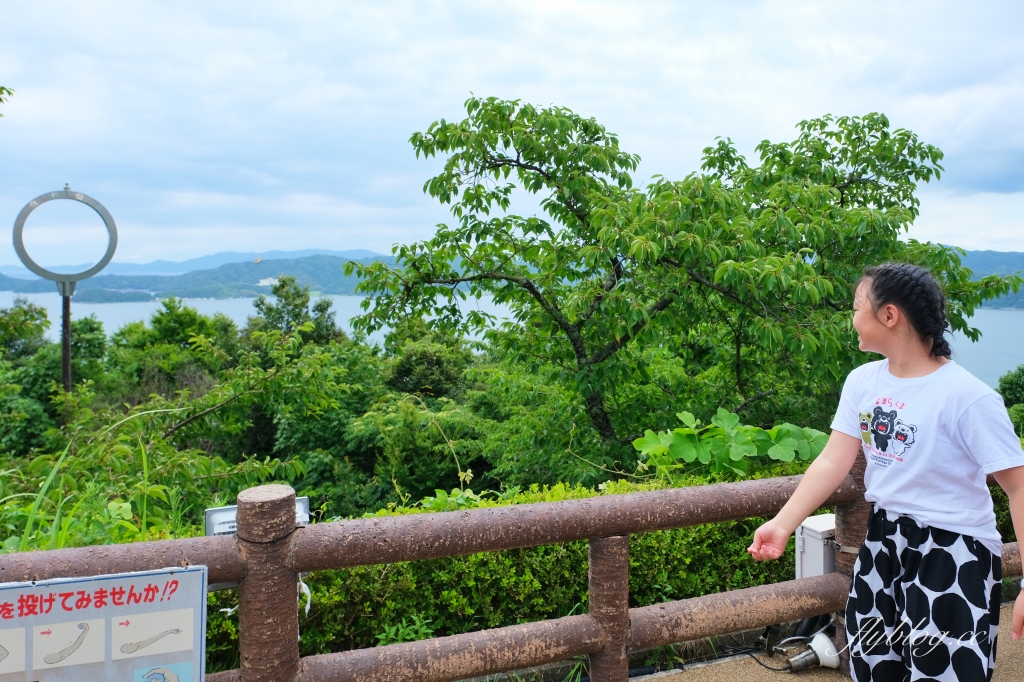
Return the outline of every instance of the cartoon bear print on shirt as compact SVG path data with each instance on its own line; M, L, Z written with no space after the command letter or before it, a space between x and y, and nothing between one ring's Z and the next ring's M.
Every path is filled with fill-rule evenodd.
M859 421L862 441L866 444L871 445L871 427L870 425L872 417L871 413L859 413Z
M874 437L874 443L876 448L883 452L888 452L888 446L893 434L897 415L897 411L885 411L881 406L876 406L873 411L873 415L870 424L870 430Z
M893 427L893 437L891 443L893 455L902 456L904 452L912 446L915 441L916 426L904 423L901 419L897 419Z

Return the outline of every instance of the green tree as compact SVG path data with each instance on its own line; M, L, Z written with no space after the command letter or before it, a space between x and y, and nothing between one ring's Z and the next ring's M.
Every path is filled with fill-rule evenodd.
M102 364L106 354L108 341L101 322L93 314L85 317L72 321L71 346L71 353L75 369L82 375L83 379L95 379L102 371Z
M308 286L300 285L294 277L285 275L272 288L272 294L276 299L276 304L261 294L253 303L258 315L249 317L247 327L248 331L263 331L274 329L288 332L307 322L311 322L313 327L306 341L321 345L344 338L344 334L337 326L335 320L335 312L331 309L333 304L329 298L320 298L310 306L310 290Z
M998 391L1002 397L1007 408L1024 403L1024 363L1013 370L1000 376L998 382Z
M52 418L47 412L45 403L30 397L23 391L20 382L22 374L13 370L10 362L0 358L0 454L22 455L43 444L45 431L53 426Z
M232 321L224 314L218 313L211 317L199 313L197 309L185 305L183 301L172 296L162 301L162 307L153 314L150 322L153 333L152 343L163 343L174 344L184 348L189 348L192 338L202 335L214 340L221 347L234 345L237 334L237 329Z
M430 404L407 395L388 394L352 423L347 436L364 452L377 454L373 472L378 485L382 484L394 490L393 500L419 499L439 488L461 487L481 472L481 466L487 463L478 462L481 452L481 421L466 407L446 398L437 399Z
M430 398L460 397L465 387L465 372L474 362L473 355L461 337L430 330L423 318L407 318L385 336L385 349L391 357L391 362L385 378L385 385L402 393L419 395Z
M972 283L958 249L900 239L918 213L917 183L939 177L941 152L905 129L893 130L883 114L801 121L796 141L759 144L760 165L750 166L727 139L705 150L703 170L679 181L657 178L644 190L634 188L631 174L639 158L620 149L617 137L595 121L560 107L538 108L518 101L472 98L466 102L467 119L457 122L437 121L410 139L418 156L446 155L443 171L426 182L424 191L451 207L456 225L440 225L431 240L393 248L398 265L347 263L346 271L360 273L359 291L372 297L355 326L365 332L392 325L408 316L426 314L432 327L481 332L513 362L553 367L583 402L590 426L605 444L617 448L648 425L658 402L680 409L671 387L657 387L649 369L662 349L671 355L665 362L715 377L722 407L770 422L779 418L778 408L763 402L769 395L785 409L830 410L843 375L862 360L850 322L852 285L865 266L895 259L928 266L946 285L953 328L978 337L967 321L977 304L1020 287L1021 278L991 276ZM500 325L480 310L462 311L459 301L487 296L510 310L510 319ZM510 211L515 189L538 195L545 216L522 217ZM645 394L634 386L655 388Z
M142 322L135 322L124 325L112 336L106 362L107 372L98 383L98 399L111 404L137 404L153 393L167 397L179 390L188 389L194 397L211 387L216 372L235 363L239 355L238 330L233 321L221 312L208 317L173 297L168 297L151 316L149 326ZM196 353L192 341L201 336L209 340L218 353Z
M34 351L16 358L12 374L12 382L21 386L21 395L39 402L51 409L50 400L60 390L61 370L61 349L58 343L43 343L35 347ZM107 341L100 321L94 315L71 320L72 374L76 384L100 379L104 373L103 359L106 351ZM34 337L29 339L34 345Z
M61 350L59 344L46 342L42 334L49 325L44 310L19 299L13 308L0 312L0 328L10 332L4 343L4 353L0 354L0 451L22 455L42 446L46 432L55 426L58 407L55 401L61 394ZM72 370L76 386L102 380L105 374L104 360L107 347L107 340L100 322L92 315L71 321Z
M44 336L50 325L45 309L30 302L26 299L18 297L10 308L0 308L0 357L21 358L31 355L46 343Z
M0 104L3 104L7 102L9 97L13 94L13 90L3 86L0 86ZM0 113L0 117L4 117L2 113Z

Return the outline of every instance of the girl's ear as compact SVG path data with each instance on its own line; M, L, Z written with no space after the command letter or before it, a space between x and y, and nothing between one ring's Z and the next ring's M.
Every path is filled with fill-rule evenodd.
M901 313L900 309L895 305L890 303L884 306L879 317L884 326L890 329L892 329L898 324Z

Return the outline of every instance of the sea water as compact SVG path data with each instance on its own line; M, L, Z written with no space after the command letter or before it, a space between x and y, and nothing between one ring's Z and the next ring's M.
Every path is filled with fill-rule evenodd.
M953 359L962 366L989 385L996 388L999 377L1024 363L1024 309L989 309L983 308L977 310L969 322L971 326L980 330L983 336L974 344L962 334L956 332L953 336Z
M997 386L998 377L1024 363L1024 309L978 309L970 321L971 325L981 330L983 337L976 343L971 343L962 333L953 334L954 360L991 386ZM72 316L78 318L93 314L101 321L108 335L130 322L149 319L161 305L159 301L114 303L77 303L72 298ZM240 326L244 325L248 316L255 314L252 297L228 299L186 299L186 304L205 314L224 313ZM21 296L47 309L52 324L47 336L56 342L60 333L61 300L58 294L18 294L0 291L0 307L9 307L17 296ZM330 296L339 326L347 331L351 330L350 319L364 312L361 307L364 296ZM502 316L502 310L488 300L465 302L464 309L476 306L492 314ZM369 337L372 341L383 342L383 332L377 332Z
M72 297L72 316L74 320L94 314L109 336L128 323L139 321L148 322L153 313L161 308L161 301L106 303L78 303ZM245 325L248 317L256 314L253 304L256 298L231 298L227 299L183 299L187 306L197 309L200 313L211 316L218 312L225 314L240 327ZM0 308L10 307L18 296L46 309L52 325L45 336L52 341L59 341L62 310L61 297L55 292L51 294L45 293L16 294L8 291L0 291ZM351 319L366 312L360 306L366 297L347 295L329 295L323 297L332 300L336 323L347 332L351 332ZM474 300L470 299L461 304L462 310L478 309L503 318L503 310L488 299ZM385 331L379 331L369 335L369 340L383 344ZM273 303L274 297L268 297Z

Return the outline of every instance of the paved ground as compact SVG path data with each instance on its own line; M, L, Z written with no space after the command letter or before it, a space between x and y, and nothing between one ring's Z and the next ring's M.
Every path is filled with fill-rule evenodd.
M634 681L647 680L651 682L747 682L770 679L775 676L792 675L792 673L769 671L759 665L748 656L692 667L684 671L671 671L633 679ZM1012 619L1011 605L1004 606L1000 618L1001 630L997 648L997 663L992 682L1018 682L1024 679L1024 644L1021 639L1015 642L1009 638L1009 625ZM809 682L849 682L849 678L836 670L819 668L797 674L801 680ZM769 659L762 654L760 658L770 665L781 667L785 660Z

